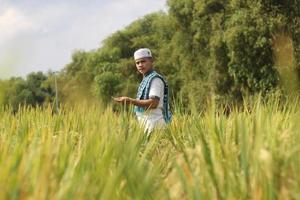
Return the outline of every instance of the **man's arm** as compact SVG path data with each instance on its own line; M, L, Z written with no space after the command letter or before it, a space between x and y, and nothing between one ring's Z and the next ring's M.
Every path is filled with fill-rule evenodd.
M140 100L127 97L117 97L113 99L115 100L113 101L119 102L117 103L130 104L137 106L145 108L153 108L151 109L157 108L157 107L159 103L159 99L157 98L152 98L144 100Z
M143 100L134 99L127 97L122 97L114 98L115 101L121 103L129 104L133 104L133 105L145 108L149 108L154 109L158 107L160 98L163 98L163 94L164 84L160 78L154 78L151 84L150 90L149 93L149 99Z

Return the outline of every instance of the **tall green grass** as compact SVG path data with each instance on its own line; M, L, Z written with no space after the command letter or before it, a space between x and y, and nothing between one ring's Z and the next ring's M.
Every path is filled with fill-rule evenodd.
M151 137L147 138L131 112L114 112L111 107L104 109L95 105L83 105L75 107L63 107L58 114L54 114L51 108L23 108L15 114L4 108L0 108L0 199L300 199L300 133L299 101L296 97L282 101L278 97L265 101L258 98L244 102L243 108L233 108L229 113L211 103L208 109L203 113L184 114L180 109L181 105L177 106L173 121L166 130L158 130L152 133Z

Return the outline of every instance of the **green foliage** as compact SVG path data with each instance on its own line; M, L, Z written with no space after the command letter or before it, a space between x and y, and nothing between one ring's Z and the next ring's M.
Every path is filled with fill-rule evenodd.
M21 78L12 78L9 80L7 82L4 93L4 104L11 106L14 111L18 110L19 106L25 105L30 106L38 106L43 104L43 103L52 101L54 97L54 93L51 87L46 84L47 76L40 72L32 73L27 76L25 80Z
M116 95L117 94L121 91L121 86L122 80L120 75L119 74L115 74L111 72L105 72L95 77L95 90L96 94L100 96L106 104L110 101L111 101L111 97Z
M242 19L242 21L239 19L235 19L237 24L241 25L235 25L227 30L225 38L227 46L228 52L229 61L228 66L228 72L233 78L234 83L233 86L237 90L244 93L249 92L252 94L256 92L264 92L268 91L273 88L277 86L277 77L274 67L273 69L274 61L273 63L272 49L270 41L270 33L266 30L259 30L264 28L261 28L258 24L251 25L251 20L253 24L253 19L249 16L242 16L247 18L248 23L245 23L246 19Z
M8 86L8 81L4 81L0 80L0 105L3 105L4 101L5 93L5 91Z
M179 28L177 33L173 37L172 42L176 43L178 54L182 55L179 59L184 89L190 88L195 94L199 93L205 99L213 93L223 98L235 99L239 99L250 94L261 93L266 93L273 89L277 88L279 81L278 73L274 66L275 61L272 46L273 39L274 35L288 30L291 38L297 31L296 24L299 28L299 19L295 18L297 14L293 11L299 9L299 2L292 1L289 3L278 1L241 1L237 0L225 1L191 1L187 0L185 1L169 0L168 4L170 8L169 13ZM294 45L297 50L299 45L294 38ZM202 101L200 96L197 101ZM298 54L296 49L295 56Z

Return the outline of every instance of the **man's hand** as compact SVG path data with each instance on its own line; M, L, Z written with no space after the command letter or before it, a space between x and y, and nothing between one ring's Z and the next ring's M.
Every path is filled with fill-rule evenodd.
M130 104L132 101L132 99L128 97L124 96L122 97L113 97L113 100L118 103L126 104Z
M141 107L148 109L150 108L152 109L157 108L157 107L159 103L159 99L156 98L143 100L139 100L130 98L130 97L123 96L121 97L112 97L115 102L123 104L130 104Z

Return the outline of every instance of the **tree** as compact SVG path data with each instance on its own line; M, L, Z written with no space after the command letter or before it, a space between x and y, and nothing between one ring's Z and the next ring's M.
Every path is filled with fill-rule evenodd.
M96 95L99 95L103 101L104 104L106 104L111 101L111 97L118 94L121 90L121 86L122 80L120 75L119 74L115 74L111 72L105 72L95 77L95 91Z
M5 89L4 96L4 104L11 106L14 111L17 111L19 106L27 105L28 106L40 106L47 102L51 102L54 97L54 93L50 86L46 84L47 76L40 72L32 73L27 76L25 80L21 78L12 78L6 83L8 83Z
M187 0L182 1L174 0L169 0L168 3L170 10L169 15L175 19L178 30L171 41L178 47L173 51L179 51L178 61L181 65L181 71L184 89L192 91L196 95L192 95L198 102L201 101L201 96L205 98L213 94L222 97L233 99L241 98L245 95L260 93L266 93L273 89L277 88L279 83L278 73L275 67L275 63L272 42L273 36L282 31L289 30L293 35L297 33L297 29L292 27L299 25L299 12L300 4L295 1L286 2L280 1L264 1L260 0L252 1L243 1L239 0L221 1L211 0L207 1L201 0L197 1ZM299 44L297 44L295 50L296 56Z

